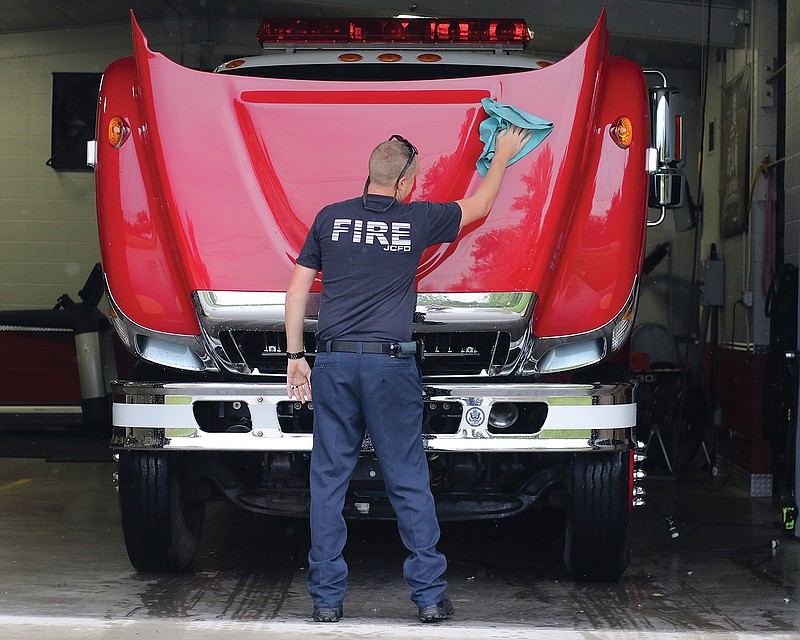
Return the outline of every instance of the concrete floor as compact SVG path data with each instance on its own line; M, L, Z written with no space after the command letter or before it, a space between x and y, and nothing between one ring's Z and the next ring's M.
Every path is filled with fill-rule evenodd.
M448 622L427 626L417 622L400 570L404 552L393 524L368 523L352 526L347 555L352 572L344 619L337 625L312 625L305 581L307 522L256 516L217 502L209 508L202 548L193 573L174 575L136 574L128 563L121 533L110 457L102 442L25 437L15 440L0 438L0 638L73 639L206 638L371 638L469 639L500 638L747 638L800 637L800 545L781 536L778 511L771 499L752 499L724 481L701 472L645 481L649 504L633 513L631 532L632 563L619 585L576 584L562 571L559 546L551 541L557 520L528 517L513 521L444 524L441 548L448 555L450 592L458 613ZM672 539L665 518L671 515L681 536Z

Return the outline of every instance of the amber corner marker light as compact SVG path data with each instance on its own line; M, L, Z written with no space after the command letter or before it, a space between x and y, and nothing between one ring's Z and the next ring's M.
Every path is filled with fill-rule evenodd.
M631 120L625 116L621 116L613 123L610 129L610 133L617 145L624 149L628 148L632 144L633 133Z
M115 116L110 119L108 127L108 143L114 148L119 148L126 139L130 131L130 129L125 121L120 116Z

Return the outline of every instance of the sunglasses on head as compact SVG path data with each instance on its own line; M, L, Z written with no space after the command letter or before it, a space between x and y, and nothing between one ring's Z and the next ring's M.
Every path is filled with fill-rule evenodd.
M402 143L408 151L409 155L406 163L396 179L395 186L395 194L399 187L399 182L403 177L413 162L414 158L418 155L418 151L416 147L405 138L397 134L393 134L389 139L389 141L396 140ZM368 207L366 200L367 190L369 183L369 176L364 188L362 199L365 209L380 213L387 211L394 203L394 201L390 202L387 206L380 210L376 210Z
M393 140L397 140L403 144L409 152L409 156L405 165L399 174L396 183L395 188L397 188L399 184L399 180L403 177L415 158L418 154L417 148L405 138L397 134L393 134L389 139L389 141Z

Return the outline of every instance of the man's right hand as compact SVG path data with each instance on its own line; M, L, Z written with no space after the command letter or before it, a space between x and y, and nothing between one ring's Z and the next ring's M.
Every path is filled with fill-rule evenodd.
M515 156L519 153L532 136L532 130L511 125L510 127L498 133L495 140L495 152L492 163L496 157L500 161L504 160L506 164Z
M494 203L509 161L523 148L532 135L532 130L512 126L498 133L495 142L495 152L488 171L485 177L472 196L457 201L462 211L461 224L462 228L486 216Z

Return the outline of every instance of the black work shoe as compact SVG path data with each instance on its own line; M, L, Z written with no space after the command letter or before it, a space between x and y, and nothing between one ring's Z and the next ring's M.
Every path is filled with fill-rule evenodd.
M438 602L434 604L419 608L419 618L421 622L433 622L446 619L449 616L454 614L454 608L450 599L446 595Z
M334 623L339 621L343 616L343 606L337 607L315 607L313 610L313 622L330 622Z

